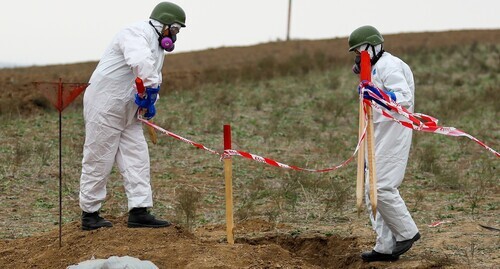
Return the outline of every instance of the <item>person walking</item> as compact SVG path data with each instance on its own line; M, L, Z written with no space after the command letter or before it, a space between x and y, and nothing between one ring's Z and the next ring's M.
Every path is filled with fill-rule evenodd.
M82 171L80 181L79 204L82 210L82 230L92 230L104 227L112 227L112 223L98 215L106 194L106 183L115 162L123 178L128 202L129 217L127 223L128 227L166 227L172 225L169 221L157 219L147 210L153 206L150 178L150 164L148 146L144 136L141 122L137 120L138 113L145 112L143 117L150 119L156 115L155 105L162 80L162 69L165 51L172 51L178 34L186 19L184 10L176 4L169 2L161 2L154 7L148 20L135 23L119 31L108 46L92 75L84 96L85 143L83 148ZM139 96L134 86L136 77L142 78L145 88L145 96Z
M373 110L373 117L376 173L377 179L377 211L375 217L370 209L370 217L373 229L376 233L376 243L372 250L361 254L362 260L367 262L378 261L394 261L411 248L414 242L420 239L420 233L398 190L404 178L412 139L412 129L407 128L384 116L376 110ZM354 52L356 56L353 68L354 73L359 74L360 70L360 55L362 51L366 51L370 54L372 83L365 81L361 85L367 90L381 96L380 91L384 91L395 102L413 112L414 108L414 102L415 87L413 75L409 66L399 58L385 51L383 46L384 42L383 37L375 27L367 25L355 29L348 38L349 52ZM365 173L365 194L368 209L372 207L369 198L368 173ZM373 99L366 93L363 98ZM396 114L391 114L397 118ZM381 109L387 110L387 107Z

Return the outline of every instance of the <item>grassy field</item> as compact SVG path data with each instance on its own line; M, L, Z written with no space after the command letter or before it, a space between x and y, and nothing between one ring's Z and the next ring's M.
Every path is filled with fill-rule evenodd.
M277 67L268 78L262 70L246 70L247 74L239 79L198 84L189 89L170 89L161 93L154 122L163 128L213 149L222 150L222 129L224 124L231 124L234 148L305 168L317 169L331 167L351 157L357 141L357 77L350 70L351 63L344 60L301 65L305 61L315 61L312 53L290 59L284 66L269 59L262 60L262 68ZM498 228L499 196L498 158L471 140L434 134L415 132L405 180L401 192L418 225L425 225L437 220L479 219ZM416 111L437 117L441 125L459 128L483 141L494 149L499 151L500 44L473 43L397 54L413 68L416 84ZM0 140L0 239L14 239L53 229L58 221L58 114L49 108L26 116L19 108L0 114L2 126ZM234 156L233 161L235 219L242 220L261 218L273 224L285 223L332 226L332 230L324 233L335 233L334 226L348 223L355 215L355 162L334 172L324 173L297 172L269 166ZM167 136L159 135L158 145L150 144L153 189L156 215L171 219L191 230L209 224L223 224L225 220L223 164L217 156ZM63 112L63 223L79 220L78 194L84 132L81 102L80 98ZM108 197L102 209L105 215L124 216L128 210L120 173L114 170L108 182ZM228 71L213 69L211 76L226 77Z
M232 124L234 148L275 159L284 163L312 169L326 168L340 163L352 154L357 138L357 79L346 66L338 67L333 63L326 71L310 71L272 79L237 83L211 83L190 91L173 91L162 94L155 123L168 130L217 150L222 150L222 125ZM425 51L417 55L401 55L413 68L416 80L416 111L439 117L441 125L456 127L470 133L495 148L498 144L499 55L499 46L483 46L475 44L467 47L456 47L438 51ZM355 164L330 173L310 173L283 170L235 157L234 162L235 192L238 218L264 215L275 221L330 220L341 217L343 210L351 210L354 188ZM56 112L48 111L40 115L19 118L14 114L3 115L0 176L3 195L2 209L28 206L32 209L30 219L36 218L42 222L55 222L53 212L57 207L58 143L58 118ZM498 180L496 176L497 158L467 138L455 138L425 133L415 133L406 182L409 203L417 205L425 201L412 201L421 195L423 200L436 189L454 193L457 199L464 201L462 208L476 214L483 209L496 209L498 205L483 201L484 195L497 190ZM160 136L159 144L150 146L153 178L157 213L168 216L174 215L177 191L187 189L202 193L193 225L223 221L223 198L221 194L222 164L216 156L166 136ZM63 112L63 153L65 213L67 222L78 218L78 185L84 129L81 110L78 105ZM114 171L109 183L109 199L103 210L126 212L126 203L119 175ZM30 233L21 225L15 225L15 231L2 230L2 237L15 237ZM25 217L12 214L11 219L26 222Z

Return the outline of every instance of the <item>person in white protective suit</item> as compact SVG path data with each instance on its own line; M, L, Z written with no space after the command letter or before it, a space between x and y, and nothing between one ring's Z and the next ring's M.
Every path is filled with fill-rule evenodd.
M106 183L115 162L123 178L129 208L128 227L166 227L171 225L169 221L156 219L147 209L153 206L150 178L150 164L148 146L143 133L141 122L137 120L138 113L145 112L143 117L150 119L156 115L155 105L162 80L161 70L164 60L164 50L172 51L176 36L181 27L185 27L185 14L182 8L171 2L160 2L152 11L150 19L133 24L119 31L108 47L92 75L84 96L85 141L83 150L82 171L80 181L79 203L82 210L82 230L92 230L104 227L112 227L112 223L99 216L99 211L106 196ZM138 95L134 86L136 77L142 78L145 88L145 96Z
M373 118L375 149L375 159L377 182L377 210L375 219L370 209L370 217L373 228L377 234L376 243L372 251L362 253L361 257L365 262L378 261L394 261L411 248L414 242L420 238L420 233L405 204L398 190L404 178L412 137L412 130L403 126L373 109ZM365 89L371 91L380 96L380 91L384 91L393 100L410 111L414 111L414 94L415 86L412 72L409 66L400 59L383 50L384 39L377 29L371 26L362 26L353 31L348 39L349 51L357 53L353 69L354 73L360 74L360 51L367 51L370 56L372 68L372 83L362 82ZM368 173L365 173L365 195L368 208L371 208L369 197L369 183ZM364 98L375 100L365 93ZM379 102L384 110L389 109ZM399 116L390 112L395 118Z

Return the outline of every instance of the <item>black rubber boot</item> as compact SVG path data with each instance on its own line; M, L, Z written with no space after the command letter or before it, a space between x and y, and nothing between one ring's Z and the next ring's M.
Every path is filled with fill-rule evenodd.
M99 216L99 212L98 211L91 213L89 213L82 211L82 230L94 230L103 227L113 227L112 223Z
M383 261L395 261L399 259L399 256L395 256L390 254L385 254L377 252L373 250L371 251L362 253L361 256L362 260L366 262Z
M154 228L167 227L171 225L170 221L156 219L153 215L150 214L146 208L134 208L129 211L128 226L130 228Z
M392 255L395 256L399 256L403 254L409 250L412 247L413 243L419 240L421 236L419 232L417 232L417 234L411 239L403 241L397 242L395 247L393 250Z

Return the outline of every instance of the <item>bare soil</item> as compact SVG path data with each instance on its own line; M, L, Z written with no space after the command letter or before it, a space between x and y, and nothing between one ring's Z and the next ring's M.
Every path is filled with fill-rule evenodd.
M395 262L382 262L364 263L358 255L363 251L369 250L373 244L374 235L368 226L364 217L352 219L337 229L335 234L327 233L333 228L310 225L310 229L299 233L297 228L286 224L273 224L263 220L256 219L235 223L235 245L229 245L226 240L226 229L224 225L207 225L189 232L176 225L167 228L155 229L132 229L126 227L126 216L118 218L109 217L115 227L83 232L78 221L63 225L62 236L62 247L59 247L59 232L55 225L53 231L20 239L0 241L0 268L65 268L70 265L94 258L106 259L112 256L130 256L145 260L149 260L160 268L498 268L500 260L498 250L500 233L480 227L476 221L464 219L455 223L444 223L437 227L420 227L422 237L408 253Z

